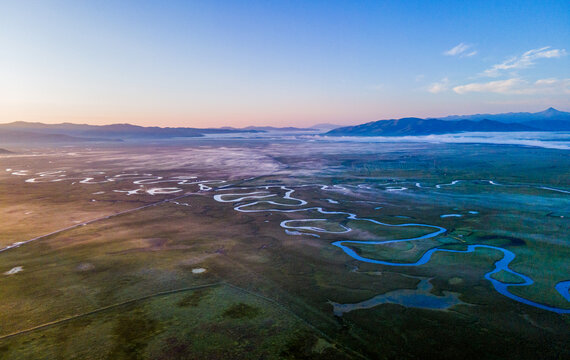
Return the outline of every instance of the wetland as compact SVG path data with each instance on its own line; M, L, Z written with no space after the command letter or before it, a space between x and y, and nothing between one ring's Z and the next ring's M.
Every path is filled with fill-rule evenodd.
M567 336L570 326L569 261L570 163L567 150L505 144L346 141L293 138L209 138L169 142L12 148L0 157L0 359L71 358L94 359L299 359L403 359L448 358L555 359L568 357Z

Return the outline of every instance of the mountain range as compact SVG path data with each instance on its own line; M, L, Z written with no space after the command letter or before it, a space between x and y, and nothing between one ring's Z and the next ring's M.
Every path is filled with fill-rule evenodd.
M274 131L283 132L295 132L306 131L304 132L311 131L318 131L318 128L313 127L309 128L287 127L260 126L249 126L241 129L230 127L224 127L221 129L228 129L236 131L245 130L253 130L259 132L276 132Z
M26 122L19 121L6 124L0 124L0 141L5 142L17 143L21 142L48 143L73 142L96 141L121 141L129 139L138 139L142 140L159 139L167 139L183 137L200 137L210 134L243 133L255 133L260 131L249 129L205 129L178 127L174 128L166 127L146 127L128 124L123 124L103 125L99 126L95 125L64 123L58 124L49 124Z
M442 118L409 118L380 120L359 125L336 128L326 133L327 136L406 136L440 134L466 132L503 132L526 131L570 131L570 113L550 108L545 111L534 113L474 114L476 115L450 116Z
M518 122L525 122L541 120L557 120L570 121L570 113L557 110L551 107L543 111L534 113L524 112L514 112L495 114L484 114L462 115L454 115L437 118L443 120L479 120L488 119L507 123Z
M286 132L322 132L330 130L323 135L332 136L405 136L439 134L465 132L501 132L524 131L570 131L570 113L550 108L544 111L535 113L514 113L494 114L456 115L439 118L417 118L411 117L399 119L381 120L354 126L338 127L332 124L321 124L308 128L287 127L283 128L270 127L222 128L211 128L205 129L181 127L146 127L128 124L94 125L65 123L57 124L48 124L19 121L0 125L0 143L70 143L104 141L120 142L126 140L162 140L176 138L202 137L209 134L258 133L281 131Z

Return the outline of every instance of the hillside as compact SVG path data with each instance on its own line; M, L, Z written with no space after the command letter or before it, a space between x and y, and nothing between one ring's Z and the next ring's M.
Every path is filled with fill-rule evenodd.
M325 134L329 136L392 136L423 135L453 133L464 132L496 132L519 131L535 131L538 129L522 124L507 124L491 120L473 121L468 120L448 121L433 119L408 118L393 120L382 120L355 126L343 127L331 130Z
M476 121L486 119L507 123L539 123L543 121L550 122L554 121L558 122L559 121L570 122L570 112L560 111L551 107L543 111L534 113L524 112L514 112L495 114L484 114L462 115L454 115L437 118L440 120L469 120Z
M179 127L175 128L163 127L146 127L128 124L100 125L102 126L93 125L64 123L58 124L50 124L23 122L22 121L5 124L0 124L0 140L7 142L67 142L90 141L119 141L129 139L165 139L181 137L201 137L207 134L244 133L259 132L255 130L231 129L204 129Z
M34 131L4 130L5 129L0 128L0 142L13 144L28 143L71 143L86 142L101 141L102 139L74 136L63 134L34 132ZM122 141L119 139L103 139L109 141Z

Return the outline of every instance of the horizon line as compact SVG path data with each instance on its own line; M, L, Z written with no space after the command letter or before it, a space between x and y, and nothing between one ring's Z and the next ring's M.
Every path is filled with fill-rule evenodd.
M534 114L550 110L551 109L559 112L568 113L569 111L561 110L557 109L550 105L548 108L536 112L522 111L515 111L496 113L485 113L459 114L450 114L442 116L427 116L423 117L417 116L406 116L398 118L385 118L373 120L364 120L359 122L349 123L318 122L312 125L303 126L287 125L280 126L276 125L247 125L240 127L226 125L206 127L178 126L141 125L136 122L114 122L99 124L72 122L66 121L54 123L37 121L16 120L7 122L0 120L0 125L7 125L17 123L52 125L76 125L99 126L126 125L143 127L147 128L151 127L166 128L183 128L206 129L220 129L224 128L233 129L245 129L251 127L256 128L260 127L283 128L289 128L287 127L305 129L314 128L318 125L327 125L350 126L373 122L391 120L397 120L407 118L434 119L439 119L449 117L461 117L466 116L489 115L512 114Z

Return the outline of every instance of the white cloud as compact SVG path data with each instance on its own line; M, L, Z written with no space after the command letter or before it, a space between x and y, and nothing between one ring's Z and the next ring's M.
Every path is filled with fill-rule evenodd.
M500 75L501 71L527 68L535 64L535 60L542 58L558 58L566 55L566 49L552 49L548 46L543 48L528 50L520 56L515 56L510 58L499 64L496 64L481 73L482 76L495 77Z
M477 51L473 50L475 51L471 51L470 53L464 55L465 57L469 57L473 56L477 54Z
M432 83L427 89L430 93L434 93L434 94L443 92L449 89L449 81L447 77L446 77L441 80L442 81Z
M444 52L443 54L449 56L455 56L463 54L466 51L471 47L471 45L460 43L454 47Z
M471 92L487 92L505 94L527 95L536 94L542 94L563 95L570 94L570 79L555 79L557 78L540 79L534 82L530 82L520 78L512 78L510 79L493 81L482 83L472 83L454 87L452 90L459 94L463 94Z
M494 81L483 83L472 83L464 85L457 86L452 89L458 94L462 94L470 92L486 92L505 93L514 87L524 82L523 80L516 78L505 80Z

